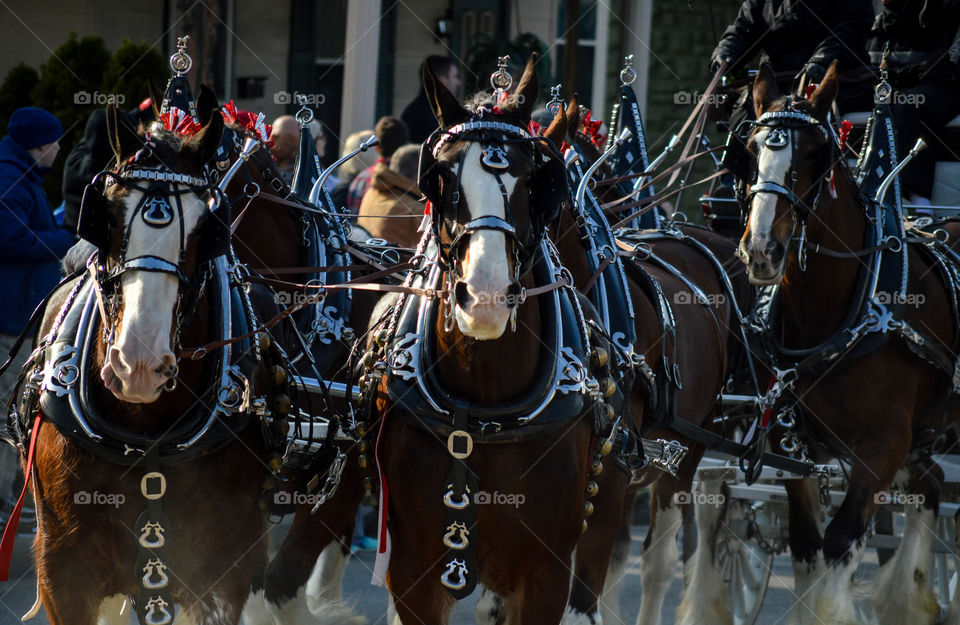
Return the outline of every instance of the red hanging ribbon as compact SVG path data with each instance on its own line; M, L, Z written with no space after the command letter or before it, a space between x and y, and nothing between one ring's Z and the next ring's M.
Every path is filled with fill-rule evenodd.
M541 126L537 121L531 120L528 125L528 130L531 135L536 136L541 136Z
M591 121L591 111L588 109L584 114L581 121L581 125L585 134L598 149L601 149L604 138L600 133L600 129L603 123L602 120Z
M22 510L31 480L37 440L39 431L42 421L42 413L38 412L34 422L29 445L26 463L24 485L17 502L4 530L2 539L0 539L0 582L8 581L11 562L13 554L14 543L16 538Z
M807 85L806 85L804 94L806 99L810 99L811 96L818 87L820 85L816 83L812 83Z
M853 127L853 122L849 120L844 120L840 122L839 133L839 137L841 152L845 148L849 135Z

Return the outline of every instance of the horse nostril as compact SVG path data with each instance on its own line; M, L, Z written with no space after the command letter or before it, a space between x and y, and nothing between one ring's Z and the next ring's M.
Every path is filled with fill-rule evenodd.
M471 297L468 290L468 286L466 282L460 281L455 284L454 291L455 298L457 305L461 308L465 308Z
M779 243L773 240L767 242L764 248L764 255L772 259L773 256L776 250L779 245Z

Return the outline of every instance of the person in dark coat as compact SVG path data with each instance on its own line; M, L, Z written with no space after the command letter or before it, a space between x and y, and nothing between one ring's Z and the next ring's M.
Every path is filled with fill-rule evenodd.
M106 122L106 109L102 108L93 112L88 119L83 137L66 157L62 186L65 208L63 226L75 234L77 229L80 205L84 189L96 175L109 166L114 158L114 153L108 142ZM152 101L148 98L141 103L138 108L123 112L134 128L153 119Z
M59 150L59 140L63 133L62 125L55 116L41 108L26 107L15 110L8 123L7 134L0 142L0 292L5 297L0 312L0 362L4 362L35 308L58 283L61 278L59 260L73 243L74 237L68 230L58 227L42 186L43 179L50 171ZM16 479L18 469L17 454L4 444L0 450L0 516L10 512L19 492ZM30 351L29 342L20 351L0 378L0 405L6 405Z
M710 73L715 74L724 61L730 63L729 72L735 72L746 67L757 54L761 55L758 63L769 62L777 75L780 93L789 93L804 77L807 84L820 83L833 60L838 60L838 68L842 73L867 72L869 59L865 49L875 11L870 0L745 0L735 20L726 30L711 56ZM853 87L849 81L843 81L837 105L842 112L871 106L864 99L870 97L872 82L861 83Z
M457 64L451 58L435 55L431 55L426 58L421 65L419 73L416 78L416 82L421 85L418 95L405 108L400 117L406 125L409 133L409 140L414 143L423 143L432 132L437 129L438 123L427 100L426 94L421 81L424 65L429 64L434 74L452 94L457 94L461 84L461 80Z
M908 203L921 206L929 205L932 194L938 148L942 149L938 135L945 124L960 114L960 0L884 0L881 13L877 16L869 46L871 61L879 65L887 49L886 64L889 73L888 78L894 90L891 103L891 113L895 121L897 149L901 160L921 135L930 144L900 174L903 197Z
M58 227L42 186L43 179L49 172L59 149L62 126L55 116L40 108L26 107L14 112L9 121L7 136L0 140L0 291L6 298L0 310L0 334L18 335L38 303L60 280L59 260L73 243L74 238L68 230Z

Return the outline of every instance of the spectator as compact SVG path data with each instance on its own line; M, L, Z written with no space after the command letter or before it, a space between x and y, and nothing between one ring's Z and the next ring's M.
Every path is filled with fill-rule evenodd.
M367 150L358 154L343 164L337 171L340 180L330 193L338 211L346 208L349 188L350 184L360 172L373 166L376 160L376 151ZM344 143L343 150L340 156L342 157L358 148L362 142L374 134L372 130L365 130L349 135Z
M444 85L452 94L457 95L461 82L459 71L455 62L447 57L432 55L426 58L421 65L420 72L416 78L416 82L421 85L418 95L409 103L401 114L401 118L407 126L409 133L409 140L416 143L422 143L438 126L437 121L427 100L421 79L424 65L429 64L433 72Z
M326 136L322 124L317 120L313 118L308 125L309 130L313 139L315 148L320 160L320 174L325 166ZM330 193L335 188L338 182L337 172L327 177L324 184L324 188Z
M378 156L375 165L361 172L350 184L347 199L347 210L354 214L358 213L362 199L369 186L374 173L374 168L379 164L386 166L390 158L397 149L408 142L408 131L403 121L393 117L383 117L375 124L374 133L379 143L374 148Z
M81 199L85 188L97 174L109 167L114 157L114 153L108 142L106 123L106 110L101 108L93 112L88 119L83 137L66 157L62 187L65 207L64 227L76 234ZM151 98L146 98L137 109L123 112L134 128L153 119L154 115Z
M5 294L4 304L0 309L0 362L4 362L18 336L23 330L33 310L60 280L59 260L73 243L74 238L69 231L58 227L42 186L42 179L49 173L59 150L59 140L63 133L62 125L55 116L41 108L27 107L15 110L9 121L6 135L0 142L0 291ZM19 464L14 451L4 445L0 454L0 497L12 492ZM15 360L0 378L0 398L5 406L29 354L29 349L21 349ZM7 514L12 508L11 502L6 502Z
M884 0L881 13L876 19L869 47L872 62L881 63L884 49L889 48L887 63L890 82L896 96L891 103L891 113L895 121L897 148L902 159L921 135L931 146L920 152L901 173L902 194L908 203L922 207L930 205L934 180L936 155L940 141L936 133L960 112L960 0ZM930 212L921 207L917 212Z
M867 70L866 43L874 14L871 0L808 0L802 3L791 0L744 0L735 20L726 30L712 54L710 70L713 75L725 61L730 63L730 73L743 68L757 53L762 51L760 62L768 61L779 77L787 73L787 78L778 78L778 86L783 94L789 92L805 77L807 83L820 83L833 60L839 60L839 69L844 72L854 72L859 69ZM841 111L861 108L864 94L869 95L872 85L862 84L853 89L841 89L838 104ZM752 103L744 102L745 109L752 111Z
M363 199L359 212L358 225L365 229L372 237L381 238L406 248L414 248L419 240L417 229L424 212L424 206L420 202L421 193L416 181L419 159L420 145L408 144L396 150L388 164L381 162L375 165L373 177L369 188Z
M292 115L284 115L277 118L273 123L269 139L274 143L270 149L280 171L281 177L289 185L292 181L295 170L295 166L299 150L300 131L299 124Z

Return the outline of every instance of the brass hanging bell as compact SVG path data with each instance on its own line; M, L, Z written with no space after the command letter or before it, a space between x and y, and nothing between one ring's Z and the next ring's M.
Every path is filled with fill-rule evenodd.
M598 458L593 460L591 464L590 475L593 476L599 476L603 471L603 462Z
M591 364L593 368L600 368L605 367L608 361L608 352L604 349L600 347L596 347L591 352L590 359L591 357Z
M589 517L594 514L595 508L592 502L586 501L584 505L584 516Z
M585 491L587 497L591 498L595 497L598 493L599 489L597 482L591 480L587 482Z

